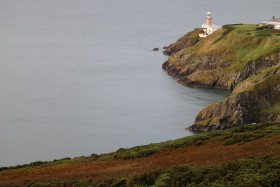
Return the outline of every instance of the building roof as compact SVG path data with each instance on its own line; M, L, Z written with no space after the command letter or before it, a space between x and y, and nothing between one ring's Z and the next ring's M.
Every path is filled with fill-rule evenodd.
M272 22L280 22L280 17L278 18L277 18L273 16L271 20L269 21Z
M258 24L271 25L280 25L280 22L276 22L268 21L270 22L267 21L263 21Z

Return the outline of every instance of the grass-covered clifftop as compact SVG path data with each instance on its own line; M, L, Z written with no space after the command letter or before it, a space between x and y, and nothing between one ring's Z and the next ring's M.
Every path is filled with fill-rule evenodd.
M135 147L127 149L122 148L117 151L112 153L99 155L93 154L88 157L67 158L50 162L37 162L26 165L7 168L0 168L0 186L112 186L211 186L215 185L222 186L280 186L280 123L262 123L260 124L247 125L227 130L204 133L175 140Z
M179 78L178 82L186 86L216 88L227 89L233 90L232 95L224 100L213 104L202 110L198 115L193 125L188 129L207 131L219 129L224 129L249 123L268 121L280 121L280 116L279 105L280 99L278 95L280 94L279 68L280 58L280 31L250 24L242 25L226 25L201 41L190 47L181 49L179 52L175 53L163 64L163 68L167 70L168 74L172 75Z

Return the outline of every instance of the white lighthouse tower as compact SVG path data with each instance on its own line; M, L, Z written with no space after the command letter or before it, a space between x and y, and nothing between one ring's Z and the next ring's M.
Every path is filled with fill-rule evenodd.
M214 24L212 24L212 19L211 12L208 12L207 15L206 19L206 23L204 23L203 22L202 27L204 31L204 33L198 35L201 37L206 37L214 32L220 28L221 27Z
M211 12L208 12L207 15L206 20L206 24L207 26L211 26L212 24L212 19Z

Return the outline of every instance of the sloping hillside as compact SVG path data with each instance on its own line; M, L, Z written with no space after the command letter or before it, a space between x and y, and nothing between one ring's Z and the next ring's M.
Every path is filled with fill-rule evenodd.
M128 149L121 148L117 151L112 153L99 155L93 154L89 157L67 158L50 162L37 162L27 165L17 166L9 168L0 168L0 186L28 186L73 186L74 184L80 186L182 186L199 186L225 185L244 186L248 185L253 186L260 185L264 186L273 185L280 185L280 123L261 123L263 124L247 125L224 131L218 131L200 134L166 142L135 147Z

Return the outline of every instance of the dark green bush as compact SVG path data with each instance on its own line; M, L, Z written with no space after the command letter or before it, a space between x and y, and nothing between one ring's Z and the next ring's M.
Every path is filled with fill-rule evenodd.
M95 161L96 160L101 156L97 154L95 154L94 153L90 155L91 160Z
M71 158L69 157L64 157L66 158L58 159L59 160L55 159L54 158L53 162L63 161L67 160L71 160Z
M155 153L154 152L154 151L150 149L143 149L145 150L141 150L137 152L137 156L135 156L139 158L143 157L147 157Z
M255 29L258 30L268 29L269 25L263 25L265 26L260 26Z

